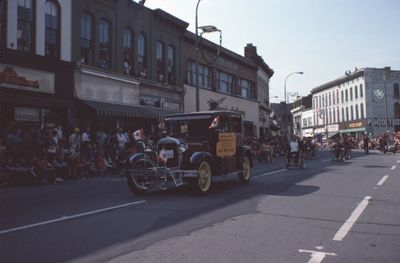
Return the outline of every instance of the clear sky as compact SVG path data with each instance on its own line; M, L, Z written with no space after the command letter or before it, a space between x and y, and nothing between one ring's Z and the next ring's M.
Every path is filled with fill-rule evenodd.
M400 70L400 0L201 0L199 7L199 25L215 25L223 31L223 46L239 54L244 55L244 46L248 43L253 43L257 48L258 53L275 72L270 82L270 98L272 102L283 101L284 96L283 87L286 76L292 72L299 71L304 71L304 75L292 75L287 81L287 92L298 92L300 96L309 94L310 90L322 84L343 76L346 70L354 70L354 68L389 66L393 69ZM189 30L194 32L196 0L147 0L145 5L151 9L160 8L189 23ZM217 38L211 35L209 39L217 43Z

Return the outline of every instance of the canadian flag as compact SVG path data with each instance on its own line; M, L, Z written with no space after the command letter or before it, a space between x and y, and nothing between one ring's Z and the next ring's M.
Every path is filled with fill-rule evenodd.
M209 129L213 128L217 128L219 124L219 116L216 116L211 123L209 127Z
M143 140L144 138L144 133L143 129L142 129L135 131L133 134L133 136L136 141L139 140Z
M159 129L162 130L165 128L165 124L164 121L160 121L159 125L158 126Z
M162 148L159 153L159 159L165 164L166 164L168 159L167 156L166 150L163 148Z

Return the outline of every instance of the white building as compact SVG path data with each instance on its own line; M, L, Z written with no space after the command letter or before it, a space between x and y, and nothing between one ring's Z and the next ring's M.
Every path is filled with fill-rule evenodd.
M339 132L342 134L349 134L356 137L359 137L366 133L371 136L378 136L387 130L391 132L400 130L400 93L399 89L400 77L400 71L393 71L389 68L364 68L362 69L356 69L352 72L346 72L345 76L329 82L313 89L312 91L313 113L315 122L314 133L319 134L323 137L329 137Z

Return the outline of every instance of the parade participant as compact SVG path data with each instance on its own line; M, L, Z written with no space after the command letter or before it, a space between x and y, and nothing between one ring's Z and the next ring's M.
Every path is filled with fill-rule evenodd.
M288 145L288 152L287 157L288 163L290 163L292 154L295 154L295 163L297 164L299 156L299 152L300 148L298 140L296 136L294 135L293 135L289 144Z

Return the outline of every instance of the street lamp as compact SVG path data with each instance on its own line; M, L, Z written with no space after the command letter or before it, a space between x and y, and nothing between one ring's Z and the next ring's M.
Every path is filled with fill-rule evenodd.
M286 83L288 78L292 75L296 74L300 74L301 75L305 73L301 71L298 72L293 72L286 76L288 77L285 78L284 87L284 117L285 129L286 137L288 137L287 117L287 100Z
M195 24L195 36L196 34L195 43L195 70L196 78L195 76L196 94L195 92L196 98L196 111L200 111L200 105L199 96L200 98L199 91L200 93L199 84L199 75L198 77L199 69L199 37L201 38L204 33L208 33L219 32L220 34L220 43L215 58L211 61L207 61L207 60L202 52L203 57L208 64L212 64L215 62L219 55L220 50L222 43L222 32L217 27L210 25L202 26L198 27L198 8L201 1L202 0L198 0L197 5L196 3ZM202 30L202 32L199 36L198 29Z

